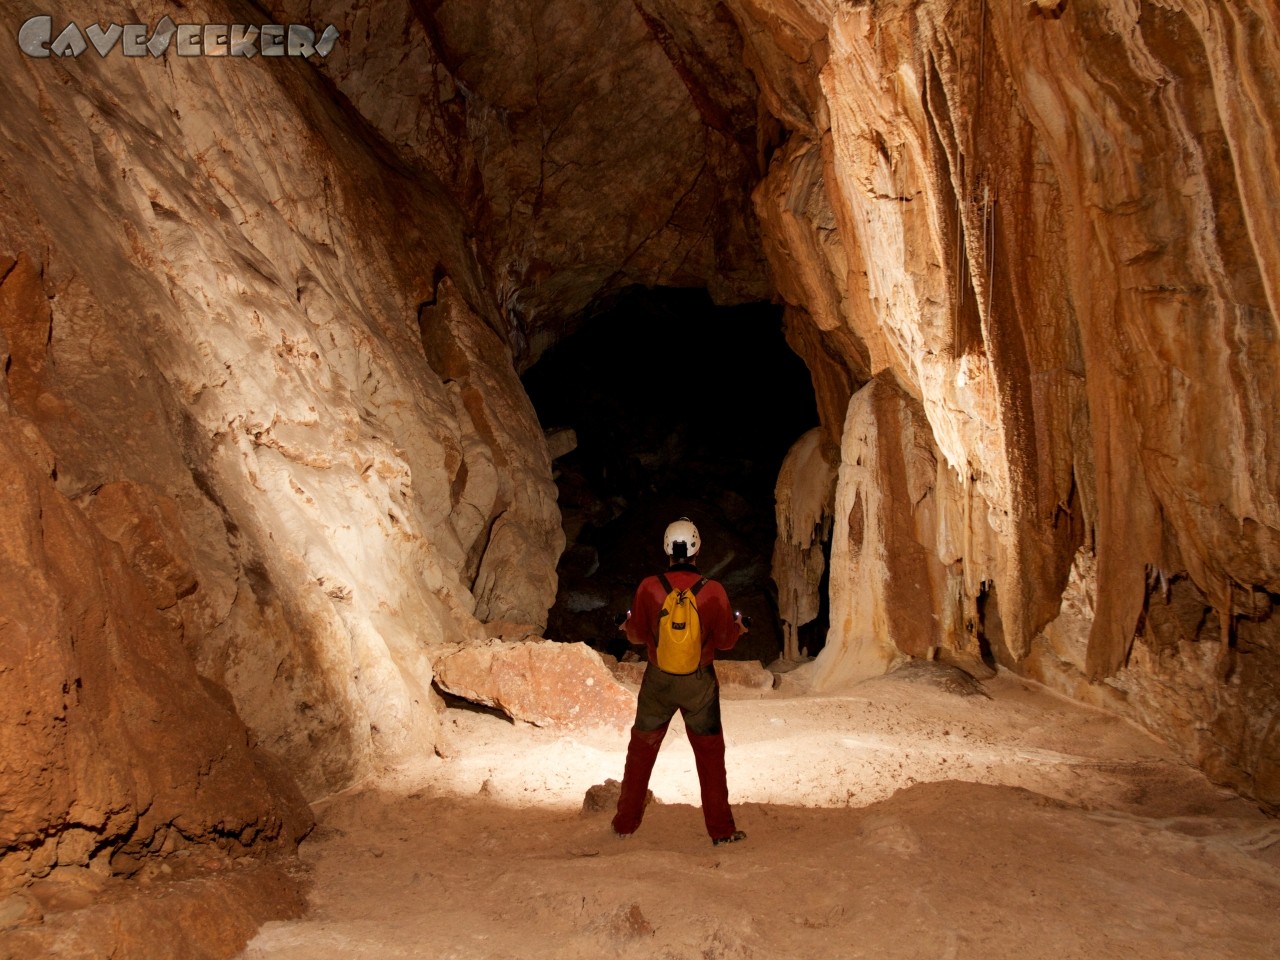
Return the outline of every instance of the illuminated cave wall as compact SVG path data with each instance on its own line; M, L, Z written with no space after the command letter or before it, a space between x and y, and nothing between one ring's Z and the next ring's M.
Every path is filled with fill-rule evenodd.
M547 447L517 376L602 298L634 284L706 287L721 304L776 298L786 306L788 339L812 372L834 486L830 634L815 674L821 688L871 674L902 654L981 655L1141 719L1221 781L1274 804L1280 796L1275 703L1277 562L1276 301L1280 287L1276 8L1263 0L863 2L641 0L487 3L274 4L277 20L339 25L344 34L327 59L32 59L0 42L6 93L0 108L0 316L6 485L0 631L4 716L24 733L5 742L5 877L17 883L54 863L106 862L147 810L146 842L160 845L186 800L154 802L156 778L211 748L198 737L153 750L101 716L211 715L237 732L236 778L279 759L312 798L433 747L437 708L430 688L432 647L511 623L544 624L563 542ZM168 6L69 3L65 20L158 21ZM261 834L285 838L290 789L262 773L250 808L279 811ZM257 8L194 2L183 11L192 22L258 21ZM72 823L91 823L102 843L56 843ZM168 682L142 681L141 638ZM46 11L4 0L5 25ZM38 779L22 774L38 754L52 758ZM115 755L109 777L82 758ZM206 790L206 824L226 802Z
M1065 2L880 3L790 6L782 33L745 7L765 101L798 124L754 195L775 276L818 380L836 344L855 383L872 378L841 419L838 401L826 422L841 438L831 596L833 635L820 667L820 686L873 672L901 651L921 655L928 641L962 658L989 651L1002 664L1128 714L1172 740L1214 777L1274 804L1280 791L1276 713L1278 572L1276 330L1280 277L1278 105L1270 94L1280 62L1280 13L1267 2Z

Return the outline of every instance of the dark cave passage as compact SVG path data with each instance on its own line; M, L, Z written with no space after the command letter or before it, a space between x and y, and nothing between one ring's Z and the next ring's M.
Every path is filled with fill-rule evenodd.
M523 378L544 428L573 428L579 445L554 463L567 544L559 565L559 588L546 633L553 639L582 642L616 655L625 651L613 617L627 608L638 580L664 566L661 535L667 523L683 515L692 518L703 536L700 569L724 583L735 605L752 618L752 629L728 656L770 663L783 649L770 563L775 535L774 488L781 462L793 442L819 421L808 369L783 340L780 308L767 303L717 308L703 290L634 288L547 353ZM825 624L811 624L806 631L825 635Z

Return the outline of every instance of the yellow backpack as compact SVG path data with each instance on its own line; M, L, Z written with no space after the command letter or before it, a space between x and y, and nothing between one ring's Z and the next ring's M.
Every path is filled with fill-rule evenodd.
M691 674L699 668L702 652L702 632L695 596L710 578L703 577L686 590L676 590L662 573L657 578L667 594L658 618L657 643L657 666L665 672L675 674Z

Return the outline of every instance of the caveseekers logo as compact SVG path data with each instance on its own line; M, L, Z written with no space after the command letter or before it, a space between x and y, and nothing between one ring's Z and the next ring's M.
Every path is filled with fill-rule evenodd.
M331 24L319 36L309 27L297 24L242 25L238 24L176 24L166 15L151 30L144 24L111 24L104 28L97 22L82 30L75 22L69 23L54 36L52 16L35 16L23 23L18 34L18 42L22 51L31 58L79 57L92 47L101 58L117 50L125 57L161 57L172 47L180 57L252 57L258 54L268 57L328 57L341 33Z

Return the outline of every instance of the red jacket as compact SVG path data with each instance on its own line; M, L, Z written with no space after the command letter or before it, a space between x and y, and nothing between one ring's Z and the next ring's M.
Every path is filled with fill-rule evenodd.
M741 633L725 590L718 581L710 580L698 591L696 599L703 640L700 666L707 666L713 661L716 650L727 650L733 647ZM632 644L646 646L650 663L657 663L656 643L658 615L662 608L667 593L656 575L645 578L638 587L625 628L626 635ZM664 573L674 589L687 590L703 576L691 564L677 564Z

